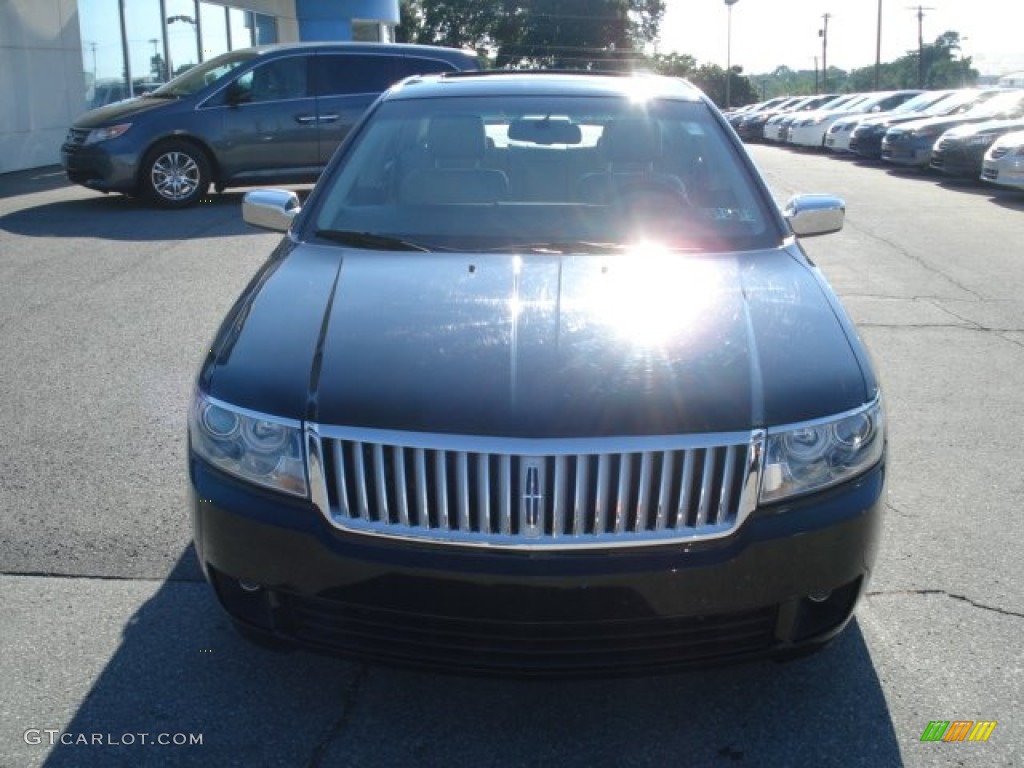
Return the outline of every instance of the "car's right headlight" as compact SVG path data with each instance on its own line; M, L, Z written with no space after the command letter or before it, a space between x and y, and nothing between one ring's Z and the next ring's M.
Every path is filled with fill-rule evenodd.
M190 411L189 426L192 450L208 462L225 472L254 483L298 496L307 496L308 488L303 457L301 423L241 409L197 392Z
M853 478L874 466L882 456L885 440L884 415L880 399L861 408L832 418L768 431L761 489L759 500L764 504L820 490Z
M84 141L86 145L94 144L110 140L118 137L122 135L130 129L132 123L123 123L121 124L98 128L91 130Z

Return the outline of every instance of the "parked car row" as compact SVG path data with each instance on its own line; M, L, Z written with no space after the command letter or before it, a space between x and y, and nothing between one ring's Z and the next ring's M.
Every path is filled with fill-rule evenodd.
M1024 89L984 88L934 91L907 90L837 96L811 111L799 108L800 100L778 102L773 105L755 105L742 113L727 116L744 141L766 141L854 155L864 159L912 168L927 169L962 178L980 178L996 184L1024 189Z

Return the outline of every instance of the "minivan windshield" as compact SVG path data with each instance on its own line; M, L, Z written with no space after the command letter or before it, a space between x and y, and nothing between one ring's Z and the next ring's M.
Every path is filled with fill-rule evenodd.
M320 238L354 247L417 250L503 251L514 250L607 252L644 242L676 250L727 251L776 246L781 235L757 185L736 148L703 102L675 100L634 101L613 96L500 96L385 100L370 118L318 191L312 226Z
M152 92L149 96L153 98L180 98L190 96L207 87L235 69L253 60L257 54L251 50L242 50L223 54L200 64L188 70L161 87Z

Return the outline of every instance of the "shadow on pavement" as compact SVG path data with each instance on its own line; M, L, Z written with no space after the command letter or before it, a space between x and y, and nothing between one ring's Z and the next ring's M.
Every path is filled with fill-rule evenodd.
M113 745L56 744L44 762L49 767L192 765L243 766L473 766L609 766L717 766L743 763L754 766L900 766L902 759L883 692L861 632L854 623L834 646L811 658L780 665L767 662L634 679L529 682L446 676L368 665L299 652L278 654L254 648L237 638L206 584L171 577L141 606L121 630L121 642L66 727L64 734L103 734ZM159 734L201 734L202 744L141 744L139 733L155 741ZM186 550L175 574L191 574Z
M144 201L119 195L99 196L82 199L57 201L19 210L0 218L0 229L28 237L63 238L95 237L101 239L129 241L156 241L183 240L196 237L223 237L262 232L245 224L241 216L242 191L211 195L191 208L179 210L165 210L156 208Z

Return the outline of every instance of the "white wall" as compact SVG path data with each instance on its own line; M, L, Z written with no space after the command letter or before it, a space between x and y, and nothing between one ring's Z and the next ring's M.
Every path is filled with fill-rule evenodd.
M70 124L82 109L84 86L79 26L76 0L0 0L0 173L59 163L59 148Z

